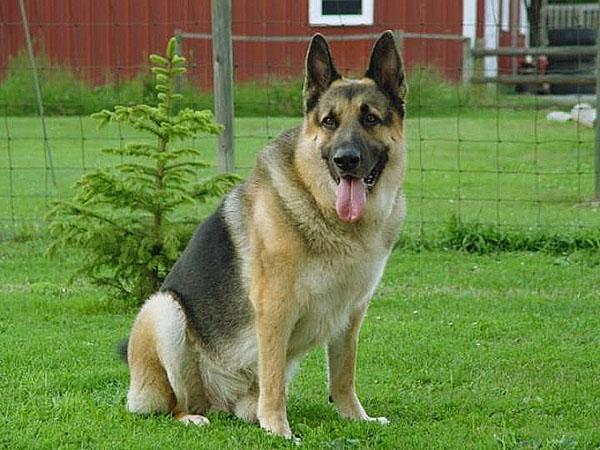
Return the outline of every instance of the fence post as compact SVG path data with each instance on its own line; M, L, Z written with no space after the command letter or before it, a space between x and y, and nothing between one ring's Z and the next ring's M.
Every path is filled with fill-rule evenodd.
M234 168L233 117L233 74L232 41L232 0L211 0L212 30L213 64L214 75L215 111L216 122L224 126L224 131L218 136L218 151L219 169L224 172L233 172Z
M548 0L542 0L541 8L540 13L540 22L538 26L538 30L534 30L538 33L538 45L542 46L546 46L548 42L548 32L547 34L548 26Z
M463 86L467 87L470 85L473 74L473 58L471 46L471 38L465 37L462 42L463 47L462 64L462 80Z
M26 42L29 57L32 70L33 81L42 128L44 143L45 156L50 172L53 185L55 188L57 185L53 162L52 153L49 141L45 119L45 114L37 68L32 45L31 37L28 20L23 0L19 0L19 4Z
M521 0L511 0L509 9L510 23L511 45L515 49L518 45L518 32L519 30L518 13L520 9ZM513 55L510 60L511 64L511 73L513 76L517 74L517 58Z
M596 109L595 132L595 201L600 202L600 32L598 30L596 44L597 48L596 63ZM600 0L598 1L600 9Z

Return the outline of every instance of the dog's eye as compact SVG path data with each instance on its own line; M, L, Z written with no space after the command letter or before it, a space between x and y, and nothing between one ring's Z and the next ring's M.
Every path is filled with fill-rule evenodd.
M326 117L322 119L321 123L322 127L329 130L333 130L337 127L337 123L335 119L334 118L330 116L326 116Z
M365 125L370 126L374 126L380 123L381 121L378 116L372 113L368 113L364 118L364 121Z

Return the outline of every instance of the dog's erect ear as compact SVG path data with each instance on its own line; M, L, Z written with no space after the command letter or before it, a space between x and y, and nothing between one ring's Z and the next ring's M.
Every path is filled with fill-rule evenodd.
M407 91L406 83L402 59L396 46L394 36L392 32L388 30L379 37L374 46L371 54L369 66L365 76L374 80L381 89L395 102L402 104Z
M334 81L341 78L334 65L328 44L323 36L319 34L315 34L310 43L306 58L306 76L304 86L304 99L305 111L308 112L313 109L316 105L320 96L330 85Z

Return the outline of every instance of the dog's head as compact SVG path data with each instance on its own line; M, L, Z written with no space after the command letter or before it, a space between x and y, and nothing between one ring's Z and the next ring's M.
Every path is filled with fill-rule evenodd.
M365 214L368 199L378 188L378 184L391 159L402 159L393 152L402 152L402 122L405 114L404 99L407 91L402 61L395 44L393 33L388 30L380 36L373 47L368 68L362 79L352 80L343 78L336 69L327 42L319 33L312 38L306 57L306 76L304 88L305 127L332 179L336 183L335 206L338 217L344 222L356 222Z

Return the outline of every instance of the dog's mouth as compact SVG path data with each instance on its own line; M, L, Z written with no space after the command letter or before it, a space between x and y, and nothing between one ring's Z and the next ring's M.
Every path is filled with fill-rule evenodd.
M379 160L367 177L363 178L363 181L366 187L370 191L374 187L378 180L385 166L387 159L385 158L380 158Z
M366 209L367 192L372 190L378 181L385 166L386 161L385 157L380 159L368 175L363 178L342 175L336 179L338 185L336 191L336 211L338 216L343 222L354 223L360 220L363 216Z

